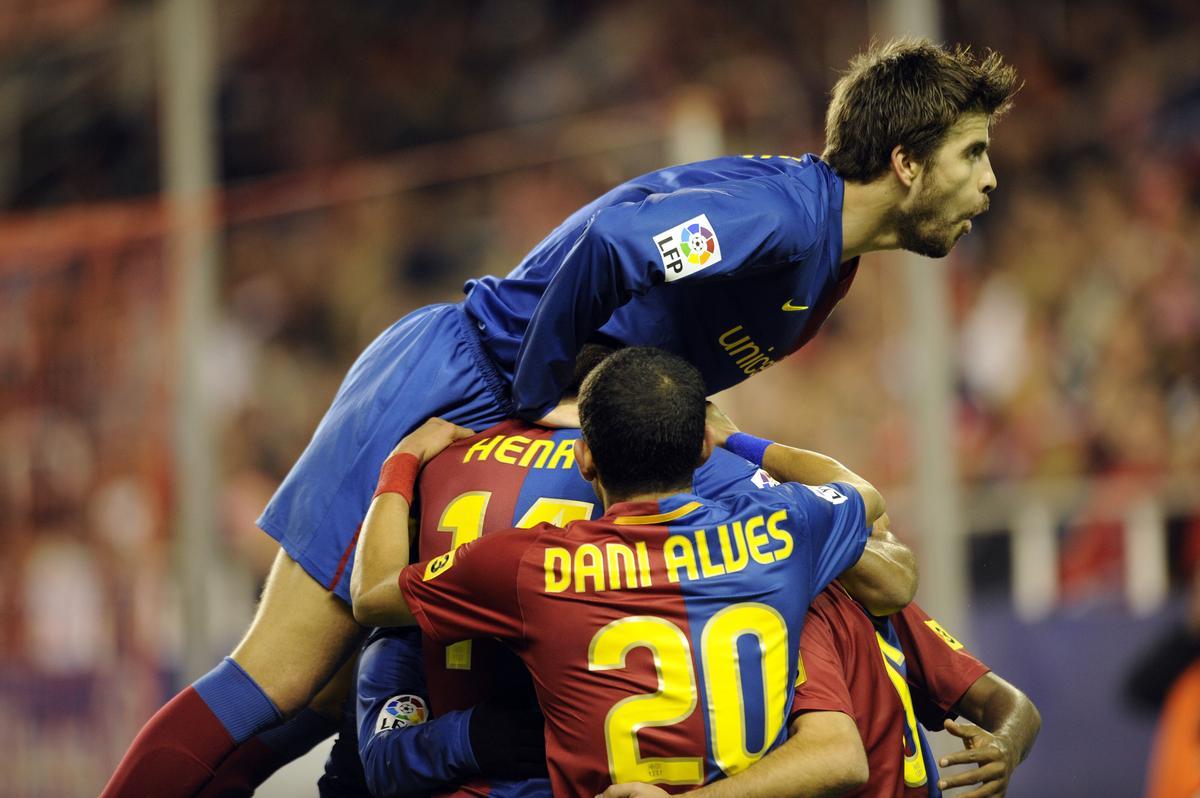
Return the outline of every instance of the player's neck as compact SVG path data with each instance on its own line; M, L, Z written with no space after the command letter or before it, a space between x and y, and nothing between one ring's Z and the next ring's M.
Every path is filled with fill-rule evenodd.
M893 181L885 177L866 183L845 182L842 215L842 262L872 251L898 248L898 238L895 226L892 222L899 199Z
M614 505L625 503L652 502L691 491L691 484L678 486L677 488L663 491L657 491L634 493L616 493L610 492L601 485L597 484L596 486L603 502L606 512Z

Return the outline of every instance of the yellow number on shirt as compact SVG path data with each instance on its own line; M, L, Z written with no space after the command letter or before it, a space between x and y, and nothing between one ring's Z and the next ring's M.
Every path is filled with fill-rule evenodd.
M491 491L472 491L460 494L449 502L443 511L438 524L438 531L451 533L451 551L482 536L487 507L492 495ZM530 528L544 522L562 526L571 521L589 518L594 507L594 503L573 500L539 497L530 507L515 526L519 528ZM471 666L471 640L451 644L446 649L446 668L454 670L469 670Z
M589 651L589 670L624 669L627 654L634 648L645 647L653 654L659 686L655 693L631 696L620 701L611 708L606 719L605 728L609 764L614 783L634 781L680 785L697 785L703 783L704 762L702 757L641 758L636 735L641 728L672 725L689 717L695 708L697 693L688 640L682 631L670 621L652 616L632 616L609 623L594 636Z
M788 696L788 639L786 623L775 609L759 603L741 603L724 608L706 623L701 635L701 657L709 703L709 726L716 762L727 776L737 772L759 760L783 728ZM658 689L654 693L629 697L615 704L606 717L605 736L611 777L614 783L634 781L680 785L698 785L704 782L704 757L642 758L637 735L642 728L672 725L686 720L696 707L696 681L689 642L682 630L668 620L651 616L631 616L608 624L593 637L589 652L589 670L598 671L624 668L626 657L633 648L644 647L652 652L658 676ZM758 639L764 708L762 749L756 751L747 750L742 668L737 649L740 639L748 635Z
M705 626L701 642L708 695L713 752L716 763L728 775L744 769L764 755L784 724L788 689L788 654L786 622L774 608L761 604L737 604L719 611ZM766 710L763 716L762 747L756 751L748 751L744 689L738 647L739 639L748 635L756 638L759 645L762 689L761 704Z
M904 653L886 641L877 631L876 635L887 674L898 694L902 703L907 730L913 744L913 754L905 754L904 775L906 786L918 787L927 783L927 772L920 741L911 695L904 675L899 672L898 667L904 663Z

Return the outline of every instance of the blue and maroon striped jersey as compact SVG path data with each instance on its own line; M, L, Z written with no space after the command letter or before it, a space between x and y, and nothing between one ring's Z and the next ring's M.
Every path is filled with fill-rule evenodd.
M492 534L405 569L400 585L424 632L440 644L454 644L443 651L448 672L463 662L476 669L479 640L456 652L453 646L471 638L498 637L514 650L529 669L547 722L547 754L554 794L593 796L614 781L647 781L676 792L746 768L782 740L792 699L803 616L811 599L839 573L857 561L868 535L861 497L846 485L806 486L791 483L738 492L721 501L684 493L655 502L617 505L594 521L583 493L548 495L501 483L499 470L483 491L475 480L455 480L453 471L481 459L512 470L552 468L568 433L546 431L543 445L529 433L492 441L487 432L454 446L428 466L422 482L422 536L430 529L470 538L498 518L515 518L530 531ZM428 505L427 487L444 492L438 501ZM524 497L502 506L504 494Z

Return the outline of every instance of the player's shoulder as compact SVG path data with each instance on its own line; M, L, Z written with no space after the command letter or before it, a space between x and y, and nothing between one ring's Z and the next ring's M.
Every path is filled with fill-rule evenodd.
M810 506L832 505L836 506L846 503L855 494L853 489L840 483L814 485L792 482L775 482L761 490L738 494L734 499L749 502L754 502L766 505L785 506L803 511Z

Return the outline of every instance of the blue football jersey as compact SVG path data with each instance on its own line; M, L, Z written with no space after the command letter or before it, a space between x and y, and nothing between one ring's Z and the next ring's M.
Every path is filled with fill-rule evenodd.
M764 156L726 157L658 170L626 182L575 212L547 237L506 278L486 277L466 283L466 305L492 358L510 381L516 412L535 419L553 407L571 378L577 352L586 341L655 346L682 356L701 370L710 394L723 390L766 368L807 342L849 287L857 261L841 266L843 181L817 157L808 155L801 158Z

